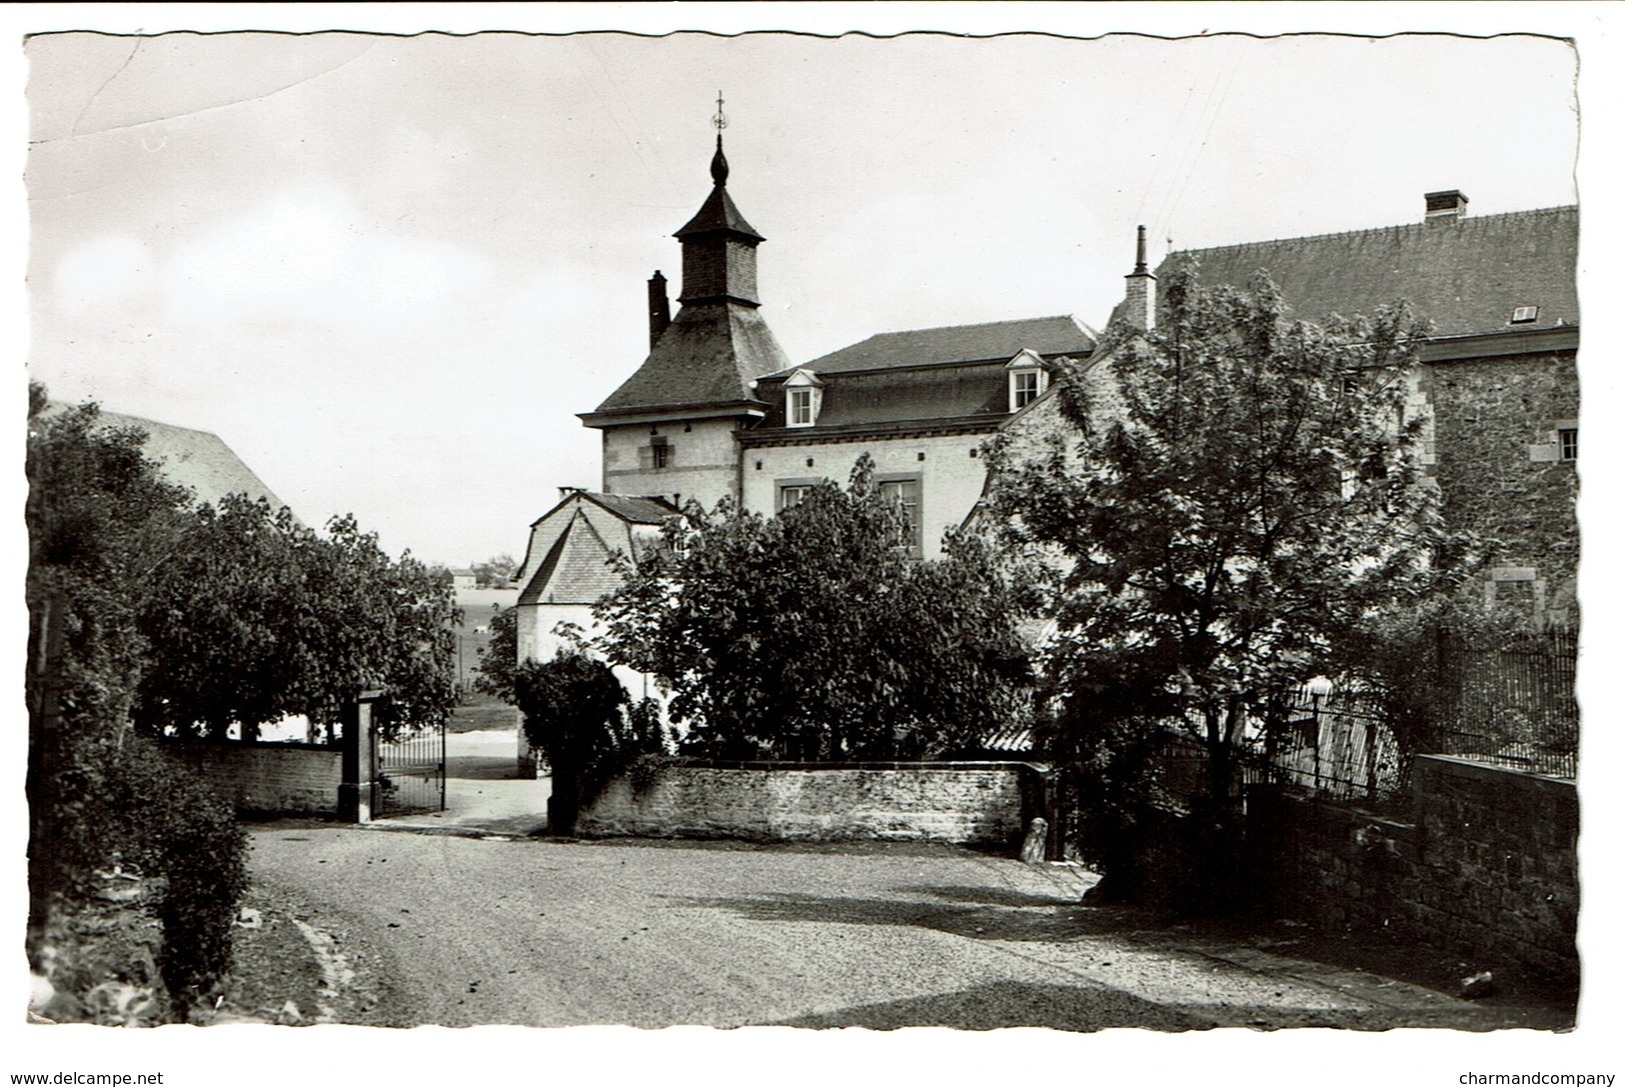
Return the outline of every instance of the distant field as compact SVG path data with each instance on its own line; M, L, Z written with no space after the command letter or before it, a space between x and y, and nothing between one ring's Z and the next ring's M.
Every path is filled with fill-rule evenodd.
M476 670L480 662L480 653L490 640L489 623L503 609L514 605L518 594L511 590L468 590L459 594L457 609L462 621L455 630L458 640L456 661L459 686L466 691L477 676ZM463 598L474 596L482 598L471 601Z
M493 730L514 730L517 726L516 712L513 707L485 696L473 695L470 702L455 707L447 726L447 732L460 733Z
M491 605L495 603L505 608L517 603L518 589L463 589L456 592L456 603L464 608L491 610Z

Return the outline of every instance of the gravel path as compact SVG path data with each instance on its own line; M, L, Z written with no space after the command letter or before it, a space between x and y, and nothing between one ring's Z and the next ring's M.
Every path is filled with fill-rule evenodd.
M1167 930L1132 932L1132 919L1076 904L1090 877L1074 868L1026 865L950 847L895 845L808 847L629 842L578 843L393 832L355 828L274 826L255 833L255 878L315 905L308 918L357 958L388 972L391 1023L665 1026L679 1024L987 1028L1033 1025L1080 1031L1125 1025L1173 1030L1219 1026L1535 1026L1524 1009L1487 1008L1377 976L1281 956L1269 947L1203 943Z

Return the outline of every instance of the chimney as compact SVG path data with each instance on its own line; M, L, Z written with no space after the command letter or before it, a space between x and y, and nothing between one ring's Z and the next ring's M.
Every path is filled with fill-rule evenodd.
M1137 232L1137 253L1134 271L1126 277L1126 292L1122 312L1123 320L1132 327L1148 331L1154 327L1156 302L1155 276L1148 272L1146 260L1146 238L1145 227L1140 225Z
M1453 222L1465 216L1468 199L1459 189L1426 193L1424 198L1426 206L1425 221L1430 222L1436 221Z
M649 338L651 351L671 321L669 300L666 285L667 281L658 269L648 281Z

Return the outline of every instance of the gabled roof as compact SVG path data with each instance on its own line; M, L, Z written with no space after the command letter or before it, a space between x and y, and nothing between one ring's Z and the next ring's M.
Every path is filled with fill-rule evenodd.
M274 511L285 505L221 438L210 432L102 410L98 418L108 427L131 427L143 430L149 435L144 447L145 455L160 464L163 477L169 482L192 489L198 502L217 503L228 494L245 493L254 499L264 498ZM53 402L47 410L61 411L66 405Z
M659 525L681 512L674 504L661 496L638 496L589 492L582 492L584 497L631 523Z
M1400 299L1409 300L1420 316L1432 319L1436 337L1579 324L1576 276L1579 214L1575 206L1476 217L1464 216L1354 232L1260 242L1170 253L1158 270L1159 278L1194 259L1198 264L1201 283L1244 286L1262 269L1279 286L1295 317L1318 321L1332 314L1366 313ZM1515 306L1539 306L1538 318L1530 324L1509 325Z
M1002 364L1025 347L1047 356L1062 354L1087 355L1094 347L1097 334L1071 316L1061 315L878 334L802 365L822 375L864 370L997 360Z
M724 404L751 400L749 381L762 375L787 368L790 361L756 308L730 302L684 305L672 323L664 331L641 367L590 414L636 411L683 405Z
M568 489L566 494L552 507L532 523L532 527L547 519L563 506L577 499L592 502L621 519L636 524L657 525L663 523L667 518L680 514L680 509L661 496L628 495L594 492L577 489Z
M619 587L620 581L610 563L613 550L578 508L548 552L536 574L520 594L518 603L590 604Z

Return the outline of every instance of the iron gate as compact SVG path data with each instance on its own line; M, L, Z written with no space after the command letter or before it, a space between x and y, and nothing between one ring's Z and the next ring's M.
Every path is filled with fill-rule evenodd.
M377 769L374 779L372 810L379 818L413 812L437 812L445 809L446 769L445 725L441 724L400 731L391 740L379 735L375 746Z

